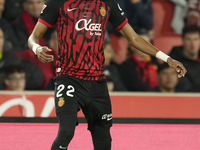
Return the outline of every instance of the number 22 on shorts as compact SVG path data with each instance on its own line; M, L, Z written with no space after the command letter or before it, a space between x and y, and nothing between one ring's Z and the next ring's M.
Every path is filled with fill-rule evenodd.
M72 85L68 85L67 88L69 90L66 91L66 95L70 97L73 97L74 96L73 93L75 90L75 89ZM60 84L57 88L57 89L56 97L60 97L64 94L60 93L64 90L65 86L64 84Z

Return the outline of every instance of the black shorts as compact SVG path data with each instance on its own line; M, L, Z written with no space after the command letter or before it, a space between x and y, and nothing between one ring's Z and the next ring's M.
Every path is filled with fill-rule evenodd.
M77 117L77 113L80 108L81 108L83 112L88 123L88 128L89 130L93 130L95 125L98 125L102 127L111 127L112 125L112 116L111 103L108 91L106 82L105 80L93 81L89 81L83 80L70 76L65 75L61 75L55 78L55 102L57 117L60 112L67 114L76 114L76 118Z

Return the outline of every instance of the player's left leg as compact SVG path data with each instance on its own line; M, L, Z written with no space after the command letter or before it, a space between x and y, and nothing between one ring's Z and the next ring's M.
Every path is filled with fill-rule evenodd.
M94 150L111 150L111 141L112 141L110 133L110 128L112 125L112 114L110 97L108 92L107 85L105 81L97 81L93 82L93 87L91 91L91 96L92 98L89 105L88 105L82 109L84 114L85 114L88 124L88 129L90 130L92 137L94 148Z
M112 141L110 133L110 127L105 127L95 126L95 129L90 131L91 132L94 148L94 150L111 150L111 141Z

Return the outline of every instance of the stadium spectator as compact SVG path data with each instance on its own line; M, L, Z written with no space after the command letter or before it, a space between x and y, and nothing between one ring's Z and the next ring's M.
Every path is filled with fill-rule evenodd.
M169 54L172 57L182 62L185 67L187 68L188 72L184 78L179 80L179 82L177 86L177 90L180 91L185 92L200 92L200 71L199 73L200 67L200 59L199 55L200 41L200 28L195 25L191 25L183 28L182 37L182 46L173 47L173 48Z
M152 0L118 0L119 4L121 4L117 6L121 9L123 9L129 21L129 24L136 30L143 29L147 30L149 35L152 40L154 36L153 33L153 13ZM114 30L111 24L109 22L107 25L107 29L110 36L111 42L112 45L116 54L115 61L116 63L120 64L124 62L127 58L127 53L128 53L127 49L128 47L128 43L125 38L121 36L121 35L118 31Z
M16 20L21 14L23 10L23 1L25 0L6 0L5 3L5 8L3 13L3 17L10 23L13 24Z
M169 0L174 3L175 7L174 8L174 12L171 24L171 26L173 29L177 34L181 34L182 32L182 30L185 25L185 19L187 15L188 7L187 0Z
M175 5L174 14L171 25L175 32L179 34L181 34L184 27L184 26L189 25L198 25L196 26L200 27L200 1L198 0L169 0L172 1Z
M161 63L163 64L160 64L157 71L158 73L157 77L158 85L159 86L155 87L153 91L159 92L163 92L170 93L177 92L176 89L176 87L178 83L178 79L177 72L166 63Z
M104 73L107 79L107 84L110 92L111 91L126 91L126 89L122 82L120 78L118 69L116 65L112 60L114 56L114 52L112 47L110 43L111 42L105 42L104 53L105 57L104 68Z
M23 91L25 90L26 82L26 75L25 71L21 66L13 65L14 66L10 66L5 69L5 82L6 88L5 90L19 91Z
M198 0L194 0L190 1L192 0L187 0L188 5L188 9L186 21L186 25L198 25L196 26L200 27L200 1Z
M38 60L35 54L31 53L33 52L28 49L27 41L30 34L32 33L33 29L34 28L39 16L40 16L45 0L24 0L23 7L24 7L24 11L23 11L21 16L18 19L15 24L15 28L18 36L20 40L20 44L22 48L22 51L17 51L15 52L17 56L21 57L25 60L27 60L31 61L41 69L43 73L42 74L44 77L42 83L42 87L41 85L40 89L49 89L50 86L52 82L51 82L55 75L54 71L55 61L54 62L47 64L45 64ZM40 39L40 44L43 45L47 45L52 44L52 38L51 33L55 30L53 29L47 31L47 35L46 33L43 38ZM53 46L52 51L52 55L53 53L55 59L56 61L57 55L56 49L55 51ZM53 40L54 42L55 45L55 40ZM50 39L51 37L51 41Z
M119 66L119 70L121 78L128 91L148 91L157 86L158 84L156 77L157 75L157 67L153 62L150 56L147 55L143 53L135 48L131 46L129 48L131 52L131 57L126 60L125 62L120 65ZM138 34L147 41L148 41L149 43L150 39L146 31L144 30L140 30L139 29Z
M28 49L27 41L29 36L32 32L34 27L35 26L41 12L44 4L45 0L24 0L23 6L24 10L22 13L22 15L18 17L14 24L14 28L17 34L18 39L20 39L20 46L24 51L24 49ZM41 38L40 43L42 45L48 45L49 38L52 31L53 30L48 30L46 34L45 34L43 38Z
M4 34L5 41L4 42L4 51L9 50L13 47L19 46L17 38L13 29L11 25L12 24L8 24L10 23L4 19L2 15L4 10L5 0L0 0L0 28L3 30Z
M120 9L122 8L124 11L129 21L129 23L135 30L142 29L140 28L147 30L152 36L153 22L153 13L152 0L118 0ZM109 25L109 32L114 32L114 31Z
M126 14L130 24L135 30L142 29L140 28L147 30L151 38L153 37L153 31L152 33L153 25L153 13L152 0L121 0L119 1L123 1L124 5L125 14Z
M41 69L35 65L35 64L28 60L25 60L19 57L17 57L13 51L4 51L4 46L3 48L4 42L4 34L2 29L0 27L0 89L5 89L4 85L4 81L5 75L4 71L8 66L15 65L20 65L25 69L26 73L27 82L26 85L27 85L26 88L28 90L34 90L41 89L42 85L43 81L42 83L44 77Z
M25 50L21 52L19 51L20 52L15 52L15 54L19 57L23 58L23 60L30 61L35 65L42 71L41 74L44 77L40 84L41 84L40 88L38 89L46 89L46 87L51 83L49 83L55 76L54 69L55 65L55 61L51 61L53 62L47 64L43 63L37 59L36 55L29 49ZM52 50L51 54L55 56L56 59L56 57L54 51Z
M4 33L2 29L0 27L0 85L4 82L4 78L2 77L4 77L3 68L7 66L12 64L16 64L20 63L20 60L16 58L16 56L12 53L9 51L4 51L4 44L5 40L4 37Z

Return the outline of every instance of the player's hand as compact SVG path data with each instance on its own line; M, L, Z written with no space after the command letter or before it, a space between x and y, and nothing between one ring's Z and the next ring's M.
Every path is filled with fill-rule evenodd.
M39 60L44 63L48 63L54 61L54 56L47 53L49 52L53 51L52 50L45 46L44 47L40 46L42 47L38 47L36 51L36 54Z
M173 68L177 71L178 75L179 78L184 77L187 71L185 67L184 68L183 64L178 61L175 60L170 57L167 59L167 61L168 65Z

